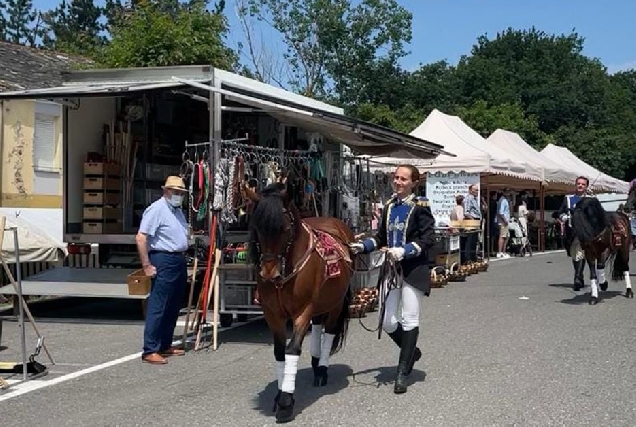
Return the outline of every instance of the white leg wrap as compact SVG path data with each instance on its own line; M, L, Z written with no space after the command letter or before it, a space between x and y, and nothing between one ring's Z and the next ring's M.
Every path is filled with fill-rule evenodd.
M286 354L285 357L284 373L281 390L285 392L293 394L295 390L295 383L298 366L299 356Z
M278 383L278 389L281 390L282 388L284 376L285 365L285 361L276 361L275 363L275 367L276 375Z
M312 357L321 358L321 347L322 329L322 325L312 325L310 337L310 353Z
M592 279L591 282L591 296L597 298L598 298L598 282L596 279Z
M603 269L598 269L597 267L597 271L598 283L605 283L606 281L605 274L605 270Z
M630 275L629 271L625 271L624 274L624 278L627 290L632 288Z
M334 334L325 333L322 340L321 347L319 366L324 366L328 367L329 365L330 352L335 336Z

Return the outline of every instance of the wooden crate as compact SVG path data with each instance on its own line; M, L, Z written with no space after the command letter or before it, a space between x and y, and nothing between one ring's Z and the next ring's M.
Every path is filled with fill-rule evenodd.
M88 191L84 193L83 203L86 205L117 205L121 203L121 197L120 193L110 193L102 191Z
M119 164L111 163L102 163L88 162L84 164L84 174L87 175L113 176L121 176L121 168Z
M92 221L85 221L83 224L83 234L121 234L123 231L123 224L120 222L105 222L97 220Z
M144 273L143 269L139 269L131 273L127 277L127 281L128 291L129 295L146 295L150 293L151 287L151 278Z
M435 265L438 266L450 266L455 263L459 263L460 261L460 255L459 251L454 253L442 253L437 255L435 261Z
M84 185L84 190L104 190L121 191L121 181L119 178L97 177L85 177L83 185Z
M120 208L105 207L97 206L85 206L83 210L83 216L84 220L105 220L109 219L114 220L122 220L123 214Z

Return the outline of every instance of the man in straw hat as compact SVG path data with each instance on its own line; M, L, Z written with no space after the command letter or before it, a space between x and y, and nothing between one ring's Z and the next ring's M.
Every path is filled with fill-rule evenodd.
M187 190L181 177L169 176L163 187L163 196L148 207L144 212L136 239L138 250L145 275L152 277L152 288L147 302L142 361L153 364L167 364L166 357L185 355L183 350L172 347L172 339L187 279L187 274L185 254L188 248L188 224L180 207Z

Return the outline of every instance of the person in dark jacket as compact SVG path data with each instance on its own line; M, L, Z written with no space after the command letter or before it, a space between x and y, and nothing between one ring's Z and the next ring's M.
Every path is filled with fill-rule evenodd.
M396 394L406 393L407 389L406 378L412 370L415 362L421 358L421 350L416 346L419 332L421 296L430 294L430 274L428 260L428 251L435 243L434 227L435 221L427 199L412 194L420 179L419 172L413 165L402 165L397 167L393 179L394 195L385 205L379 227L375 236L350 244L353 253L366 253L385 248L388 256L401 264L403 275L403 287L391 291L387 297L382 327L397 345L400 349L399 360L394 390Z
M578 202L584 197L589 197L588 193L589 179L583 176L579 176L575 182L575 193L566 195L558 212L559 218L564 224L565 233L564 240L564 244L567 254L572 260L574 271L573 291L580 291L584 286L584 281L585 257L580 244L574 235L572 228L571 215ZM606 285L604 260L597 260L596 270L599 284Z

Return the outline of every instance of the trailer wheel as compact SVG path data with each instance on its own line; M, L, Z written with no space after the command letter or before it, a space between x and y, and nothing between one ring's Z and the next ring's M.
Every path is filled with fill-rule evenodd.
M224 314L221 314L220 317L220 321L221 327L228 328L226 327L231 327L231 326L233 322L233 315L231 314L226 314L228 313Z

